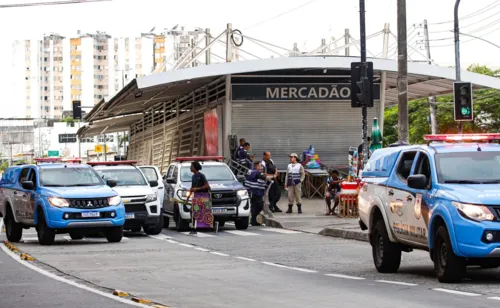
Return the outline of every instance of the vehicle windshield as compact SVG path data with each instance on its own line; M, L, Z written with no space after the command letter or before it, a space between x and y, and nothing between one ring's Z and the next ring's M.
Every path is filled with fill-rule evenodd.
M200 172L204 174L208 182L221 181L234 181L234 177L232 173L229 168L223 165L210 165L212 166L203 165ZM192 178L192 173L189 166L182 166L181 169L181 182L191 182Z
M137 186L148 185L143 175L139 170L134 168L126 169L117 169L111 168L109 169L101 169L97 171L101 177L105 180L113 180L117 182L117 186Z
M141 168L141 170L144 174L148 180L149 181L158 181L158 177L155 169L150 167L143 167L145 168Z
M439 183L477 184L500 183L500 152L496 152L478 151L479 152L455 153L446 153L436 154L435 156L438 179Z
M100 178L98 174L91 168L84 168L76 167L66 168L60 167L62 168L52 168L40 169L40 185L47 187L60 187L83 186L94 186L105 185L104 181Z

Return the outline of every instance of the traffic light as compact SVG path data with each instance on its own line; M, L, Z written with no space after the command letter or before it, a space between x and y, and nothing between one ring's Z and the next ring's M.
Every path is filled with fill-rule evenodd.
M82 112L81 105L81 101L74 101L72 102L73 114L73 119L76 119L81 120L82 118Z
M373 62L367 62L367 77L364 82L361 77L361 63L357 62L353 62L351 65L351 107L355 108L359 108L365 105L368 107L373 107L374 103L373 74Z
M472 85L470 82L454 82L454 117L455 121L473 121L474 118L473 113L472 87Z

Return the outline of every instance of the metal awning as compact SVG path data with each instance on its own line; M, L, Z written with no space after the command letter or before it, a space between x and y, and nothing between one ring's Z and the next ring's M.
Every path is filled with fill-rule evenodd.
M102 120L98 120L91 123L80 128L77 133L80 138L89 137L97 135L107 134L111 133L127 131L129 129L130 125L142 118L143 114L140 113L131 115L114 117Z
M90 123L85 134L89 135L94 134L98 129L92 128L97 125L95 121L133 114L142 113L153 105L163 102L177 99L225 75L296 69L307 69L350 70L351 62L360 62L359 57L329 56L302 56L265 59L207 65L155 74L133 80L111 99L107 102L100 102L84 119ZM408 96L409 100L452 93L455 76L455 69L450 67L442 67L421 63L408 62ZM386 72L386 106L397 103L397 61L385 59L369 59L373 64L375 75L380 76L382 72ZM500 79L466 71L461 71L462 81L471 82L475 88L491 88L500 89ZM120 129L115 124L117 132L125 125L120 124Z

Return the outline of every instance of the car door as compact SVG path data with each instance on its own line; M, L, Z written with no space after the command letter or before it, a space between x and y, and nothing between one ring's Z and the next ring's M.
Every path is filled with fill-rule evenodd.
M32 168L26 167L21 170L19 177L17 185L17 189L15 189L13 193L14 195L14 199L16 216L20 222L26 223L27 217L28 205L28 191L22 187L22 183L28 180L29 173Z
M400 157L396 165L396 169L391 176L388 182L387 193L388 207L387 211L390 227L395 235L398 239L409 240L410 225L405 214L408 209L413 209L413 203L415 198L409 190L406 184L406 180L411 173L417 154L417 150L412 150L401 153Z
M152 180L158 181L158 185L157 187L153 187L153 191L156 193L162 207L164 206L164 190L165 186L162 179L159 171L157 167L153 166L141 166L139 167L146 177L148 181L154 181Z
M171 165L167 171L164 182L165 188L165 206L164 208L166 212L173 213L173 207L174 201L173 203L175 186L172 182L171 184L172 179L172 175L175 167L174 165Z
M35 201L37 187L37 178L38 178L36 169L30 167L30 171L28 177L28 181L29 181L33 182L34 186L35 187L31 190L27 190L26 192L27 196L26 207L26 220L28 224L34 224Z
M414 196L413 202L406 207L404 216L410 227L410 231L408 235L408 239L419 244L427 246L427 234L430 208L432 207L431 191L433 180L432 182L433 173L431 167L429 155L425 151L420 151L417 156L415 165L410 175L416 175L421 174L427 176L427 187L424 189L416 189L408 188L409 192Z

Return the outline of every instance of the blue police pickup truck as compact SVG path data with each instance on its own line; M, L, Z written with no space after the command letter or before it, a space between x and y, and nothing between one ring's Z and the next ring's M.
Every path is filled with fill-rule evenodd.
M391 147L374 151L363 171L358 203L361 228L369 232L374 264L378 271L383 273L396 272L400 265L402 251L409 252L414 249L428 250L439 282L459 282L464 276L468 265L476 265L486 268L500 267L500 145L489 142L500 139L500 134L473 134L471 135L431 135L424 137L429 143L425 145Z
M0 215L4 220L7 238L11 242L21 242L23 229L36 228L39 244L44 245L50 245L54 243L56 234L63 234L68 233L72 239L78 240L89 234L103 232L109 242L120 242L123 235L123 226L125 222L125 211L123 203L118 195L111 187L117 184L113 181L105 182L92 167L72 161L66 161L47 159L37 159L37 165L23 165L10 167L4 173L0 182Z

